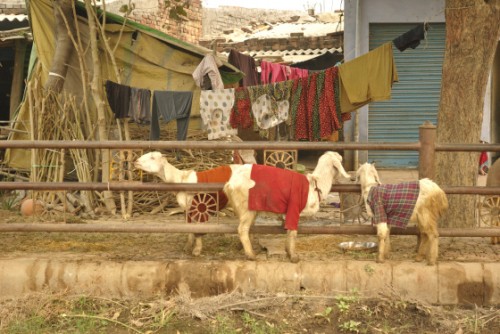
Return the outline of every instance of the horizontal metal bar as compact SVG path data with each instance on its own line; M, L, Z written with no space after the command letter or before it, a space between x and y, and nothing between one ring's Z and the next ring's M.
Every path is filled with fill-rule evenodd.
M270 149L279 150L290 150L294 149L307 150L384 150L411 151L418 151L421 146L419 142L412 143L392 142L371 143L365 142L316 142L294 141L281 142L263 141L232 142L210 141L81 141L62 141L40 140L35 141L27 140L10 140L8 141L0 141L0 149L5 148L18 148L28 149L32 148L43 149L56 149L60 148L77 149L143 149L147 150L162 149L204 149L215 150L250 149L263 150ZM480 152L484 151L491 152L500 152L500 144L448 144L436 143L435 148L436 151L445 151Z
M500 144L450 144L436 143L435 148L436 151L460 152L500 152Z
M268 149L281 150L290 150L294 149L309 150L364 150L407 150L418 151L420 147L419 143L358 143L322 142L316 142L294 141L283 142L263 141L232 142L210 141L81 141L59 141L41 140L39 141L23 140L0 141L0 148L35 148L42 149L46 148L55 149L59 148L76 149L145 149L149 150L158 149L201 149L216 150L249 149L264 150Z
M0 190L36 190L59 191L69 190L70 191L81 190L108 191L126 191L130 190L137 191L187 191L191 192L204 191L217 191L222 190L224 183L144 183L131 181L129 182L112 182L108 183L88 182L0 182ZM441 188L448 194L468 194L491 195L500 195L500 187L457 186L445 186ZM332 186L331 191L336 192L349 192L360 193L360 186L356 184L337 184Z
M196 224L177 223L161 224L53 224L16 224L0 224L0 232L61 232L84 233L201 233L222 234L229 233L236 234L238 227L236 224L214 224L210 223ZM376 229L372 226L360 226L356 225L346 226L307 226L301 225L298 230L298 234L317 234L372 235L376 234ZM500 236L500 228L443 228L438 230L441 237L485 237ZM287 231L281 226L252 226L250 232L257 234L283 234ZM391 229L391 234L396 235L418 235L418 229L415 227L410 227L406 229L395 228Z

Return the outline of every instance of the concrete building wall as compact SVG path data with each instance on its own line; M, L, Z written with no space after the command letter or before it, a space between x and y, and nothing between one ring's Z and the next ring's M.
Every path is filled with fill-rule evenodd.
M444 10L445 6L445 0L423 0L419 1L407 0L351 0L345 2L344 45L344 53L346 61L353 59L366 53L369 51L369 27L371 23L400 23L445 22ZM351 122L346 130L346 138L351 138L351 140L368 141L368 113L369 105L359 109L356 116L358 120L357 130L355 122ZM483 124L481 134L481 139L491 142L491 122L492 94L497 95L493 89L488 88L486 93L483 117ZM367 158L367 152L360 152L359 161L364 162Z
M424 0L420 1L406 0L353 0L345 2L344 45L344 55L346 62L369 52L369 27L371 23L411 23L434 22L444 22L444 0ZM359 109L354 115L355 121L346 124L345 133L346 141L359 141L364 142L368 141L368 115L369 105ZM358 158L360 163L366 162L368 158L368 151L360 151ZM348 155L347 158L352 164L355 157Z

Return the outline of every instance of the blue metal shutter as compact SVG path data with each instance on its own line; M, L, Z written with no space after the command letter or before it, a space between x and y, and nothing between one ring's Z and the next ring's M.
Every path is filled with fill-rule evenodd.
M436 124L440 98L441 82L445 43L445 23L431 23L427 35L427 40L422 40L420 45L415 49L408 48L403 53L393 46L394 56L400 81L393 85L392 100L370 103L368 113L368 142L417 142L419 135L419 126L428 121ZM418 166L418 151L368 151L368 161L376 161L379 167L390 168L412 168ZM390 41L413 28L418 24L371 24L369 46L370 50Z

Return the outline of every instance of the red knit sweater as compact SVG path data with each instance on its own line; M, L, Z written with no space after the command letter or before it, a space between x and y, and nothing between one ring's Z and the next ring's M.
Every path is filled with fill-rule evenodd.
M251 178L257 184L249 190L249 202L248 209L256 211L266 211L276 213L282 213L286 214L285 225L285 229L290 230L297 230L300 212L304 209L307 203L309 188L309 183L307 179L304 175L292 171L269 166L259 165L252 165Z

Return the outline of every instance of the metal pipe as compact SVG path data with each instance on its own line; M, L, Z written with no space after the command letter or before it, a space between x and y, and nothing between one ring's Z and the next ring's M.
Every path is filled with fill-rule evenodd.
M207 141L84 141L80 140L76 141L30 140L13 140L8 141L0 141L0 149L13 148L24 148L55 149L59 148L78 149L145 149L149 150L160 149L206 149L211 150L254 149L261 150L268 149L285 150L289 149L312 150L386 150L411 151L419 151L421 144L418 142L414 143L390 142L373 143L361 142L348 142L344 143L334 142L312 142L300 141L278 142L255 141L249 142L229 142ZM436 143L435 150L440 151L479 152L485 151L490 152L500 152L500 144L442 144Z
M436 143L435 148L436 151L460 152L500 152L500 145L498 144L442 144Z
M177 223L161 224L56 224L16 224L0 224L0 232L60 232L83 233L208 233L213 234L238 233L238 228L237 224L214 224L210 223L196 224ZM299 226L298 234L332 234L355 235L376 235L376 229L372 226L361 226L354 225L350 226ZM438 230L440 237L485 237L500 236L500 229L496 228L444 228ZM285 234L286 230L280 225L273 226L252 226L250 232L256 234ZM406 229L401 229L395 228L391 229L391 234L396 235L418 235L418 229L415 227L410 227Z
M139 191L180 191L197 192L201 191L210 192L215 192L223 189L224 183L155 183L127 182L112 182L108 183L90 182L0 182L0 190L24 190L73 191L77 190L112 191L126 191L130 190ZM491 195L500 195L500 187L456 186L443 186L442 189L448 194L468 194ZM360 186L356 184L336 184L331 186L331 191L336 192L347 192L360 193Z
M143 149L151 150L160 149L194 149L217 150L249 149L264 150L268 149L285 150L297 149L304 150L351 150L355 149L370 150L392 150L419 151L420 143L349 143L327 142L310 142L300 141L278 142L259 141L245 142L194 141L81 141L54 141L48 140L44 141L18 140L13 141L0 141L0 148L25 148L54 149L62 148L73 149ZM486 149L486 144L482 146L482 150Z

